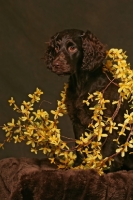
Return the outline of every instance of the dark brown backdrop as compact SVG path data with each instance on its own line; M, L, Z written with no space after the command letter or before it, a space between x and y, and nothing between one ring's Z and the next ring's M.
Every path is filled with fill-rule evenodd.
M53 104L43 103L41 107L48 111L56 107L56 100L59 96L60 91L63 87L63 83L68 79L65 77L59 77L47 70L42 59L46 46L45 44L49 39L49 37L58 31L68 28L74 28L86 30L89 29L99 37L103 43L107 44L109 48L113 47L122 48L128 52L129 61L133 66L133 58L132 54L133 50L133 26L132 22L133 14L133 0L120 0L115 1L95 0L91 1L87 0L76 1L78 0L27 0L1 0L0 3L0 125L2 125L10 120L15 114L8 105L7 101L12 95L16 100L19 105L23 100L27 100L27 94L32 93L37 86L45 92L41 100L45 99ZM12 143L6 145L4 151L0 149L0 158L3 158L13 156L17 157L21 156L32 157L36 156L30 152L30 148L23 144L12 145ZM63 134L69 136L73 136L72 128L69 119L66 117L61 120L61 125ZM4 140L4 133L0 128L0 141ZM38 157L43 157L43 155L39 153Z

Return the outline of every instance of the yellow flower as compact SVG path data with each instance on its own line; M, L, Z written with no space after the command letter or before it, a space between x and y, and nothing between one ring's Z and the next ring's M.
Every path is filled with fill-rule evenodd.
M42 118L46 120L48 120L49 116L49 114L45 111L42 109L41 110L37 110L37 112L33 112L34 116L35 114L35 119L34 120Z
M11 107L15 102L15 101L12 96L10 100L8 100L8 101Z
M60 141L60 134L57 133L57 135L52 135L54 136L49 137L49 140L51 144L58 145Z
M37 154L37 149L31 148L31 152L35 152L33 153Z
M103 68L106 69L110 70L110 69L112 66L112 61L111 60L107 60L105 64L106 67Z
M24 100L23 103L22 103L23 105L21 105L21 109L23 111L25 110L25 113L26 113L26 111L30 110L30 111L33 110L33 104L31 102L25 102ZM23 106L23 105L25 105ZM25 108L24 107L25 106Z
M17 136L13 136L13 137L15 141L15 143L20 142L21 142L21 140L18 135Z
M35 144L34 139L33 141L30 137L28 142L25 143L28 145L32 144L30 145L33 147L35 147Z
M108 130L111 135L114 128L116 130L119 128L116 126L116 122L114 122L113 123L112 118L108 118L106 122L107 124L107 125L105 129L107 132Z
M34 94L38 95L39 96L44 93L38 88L36 88L36 90Z
M115 49L113 48L109 50L107 54L108 57L109 55L109 57L114 59L117 58L121 59L124 57L120 54L124 51L121 49Z
M115 142L119 145L120 144L119 139L118 137L117 139L113 139L114 143Z
M0 143L0 148L3 149L4 149L4 143Z
M55 158L49 158L51 164L54 163L55 165Z
M133 123L133 113L132 111L129 115L127 110L126 113L124 115L125 120L124 123L126 124L130 123L129 124Z
M14 120L14 119L11 120L13 121L6 124L10 127L15 127Z

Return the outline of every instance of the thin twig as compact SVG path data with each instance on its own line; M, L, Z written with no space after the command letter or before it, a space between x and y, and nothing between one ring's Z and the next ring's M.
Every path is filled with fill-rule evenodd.
M53 104L51 102L44 100L40 103L39 108L40 108L43 102L45 102L51 104Z
M121 104L121 97L119 97L119 100L117 104L117 107L113 114L111 118L112 118L112 120L113 122L115 118L119 111Z
M61 137L65 138L74 142L77 140L75 139L64 136L61 135Z
M112 83L118 87L119 87L117 83L114 82L115 78L114 78L111 80L107 74L105 73L107 72L104 72L106 76L110 82L109 83L103 91L103 94L110 85Z

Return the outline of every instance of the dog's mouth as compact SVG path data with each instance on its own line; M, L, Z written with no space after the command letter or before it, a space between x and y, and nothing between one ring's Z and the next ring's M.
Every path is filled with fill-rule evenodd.
M58 75L70 75L71 74L70 67L71 66L66 66L62 65L64 66L59 65L57 66L58 65L53 65L51 69L51 71L57 74Z

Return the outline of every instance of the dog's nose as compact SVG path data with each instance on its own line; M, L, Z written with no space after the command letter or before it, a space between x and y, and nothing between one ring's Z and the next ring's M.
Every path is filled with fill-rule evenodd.
M58 68L62 66L64 64L65 60L65 54L63 52L59 52L56 57L53 61L53 63L52 63L54 68Z
M53 66L58 67L60 64L61 63L57 60L54 60L53 62Z

